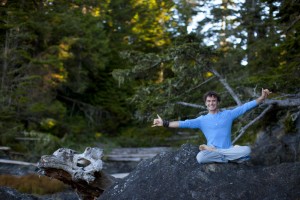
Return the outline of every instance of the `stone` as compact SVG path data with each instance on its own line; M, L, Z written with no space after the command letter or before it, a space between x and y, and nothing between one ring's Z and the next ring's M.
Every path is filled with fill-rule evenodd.
M14 189L8 187L0 186L0 198L4 200L39 200L39 198L32 195L27 194L23 194Z
M300 195L300 162L281 163L276 165L267 166L257 165L253 165L253 163L238 164L234 163L220 164L215 163L201 165L197 163L195 158L198 152L198 147L190 144L185 144L178 151L161 153L153 158L140 162L136 169L123 179L118 180L107 189L98 199L99 200L145 199L150 200L164 199L165 200L177 200L222 199L268 199L273 200L280 199L299 199Z
M251 147L252 151L252 162L257 165L276 165L285 162L300 162L300 130L296 133L290 134L286 134L282 126L279 125L274 127L269 131L263 131L259 133L257 138L255 142Z

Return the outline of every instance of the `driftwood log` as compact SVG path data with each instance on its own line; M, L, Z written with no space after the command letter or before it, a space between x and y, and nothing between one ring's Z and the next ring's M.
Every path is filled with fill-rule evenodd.
M37 165L40 170L39 173L50 177L55 178L71 186L75 190L78 195L79 199L86 200L91 200L95 199L101 195L107 187L109 187L116 179L102 171L103 163L101 159L103 154L102 149L96 148L87 147L84 152L80 154L73 150L65 148L61 148L56 151L51 155L43 155Z

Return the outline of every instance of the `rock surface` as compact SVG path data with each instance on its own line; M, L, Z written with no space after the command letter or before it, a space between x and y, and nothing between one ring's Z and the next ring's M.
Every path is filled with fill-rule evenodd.
M271 165L276 165L285 162L300 162L300 130L299 128L298 133L294 133L286 134L282 131L283 127L278 126L269 131L264 131L259 133L257 139L255 143L252 147L252 162L255 164L266 165L270 166Z
M140 200L144 199L151 200L161 199L168 200L210 199L208 200L221 199L264 199L277 200L287 199L295 200L300 198L300 162L283 163L276 165L269 166L253 165L253 163L237 164L232 163L224 164L211 164L199 165L196 161L195 157L198 151L197 147L189 144L184 144L178 151L162 153L151 159L143 161L138 165L136 169L125 178L117 181L100 196L97 200L110 200L135 199Z
M168 200L180 200L207 199L211 200L218 199L235 199L294 200L300 200L300 118L297 124L298 129L297 133L284 134L283 125L277 125L259 133L256 142L252 145L251 161L243 164L227 163L229 164L211 164L199 165L196 161L195 157L198 152L198 147L190 144L186 144L176 151L168 151L161 153L153 158L140 162L136 168L125 179L109 180L111 186L105 185L98 194L102 194L97 200L121 200L126 199L133 200L155 200L159 199ZM63 154L63 160L58 159L56 164L61 164L60 170L70 171L74 178L69 177L66 182L70 185L77 182L78 173L73 173L74 169L78 171L86 168L88 173L86 174L79 173L81 179L91 180L90 175L98 179L98 172L102 165L94 165L88 166L99 158L93 158L86 164L85 159L89 154L72 152L78 155L72 156L65 156L70 154ZM4 197L8 200L23 199L31 200L36 199L54 199L53 195L37 197L31 195L21 194L9 188L4 187L0 187L0 197ZM46 167L50 176L54 172L54 177L63 173L57 173L57 170L51 171L52 161L57 158L57 155L43 158L45 162L39 167ZM69 194L57 197L59 199L79 199L74 192ZM73 165L66 168L65 163L69 158ZM93 188L84 191L88 193L93 193ZM87 181L81 182L79 182L86 187ZM88 199L96 194L92 194Z
M27 194L23 194L14 189L7 187L0 186L0 195L1 199L6 200L39 200L39 198L32 195Z
M0 186L0 199L3 200L74 200L78 199L78 195L73 191L68 191L45 195L37 196L30 194L24 194L14 189L8 187L2 186Z

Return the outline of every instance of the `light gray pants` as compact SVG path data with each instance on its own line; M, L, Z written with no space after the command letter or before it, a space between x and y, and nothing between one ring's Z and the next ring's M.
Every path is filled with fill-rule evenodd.
M196 158L198 162L198 163L202 164L207 163L217 162L222 163L226 163L229 161L237 162L239 163L250 159L250 156L251 150L249 146L240 146L236 145L232 147L227 149L215 149L214 151L204 150L200 151L197 155Z

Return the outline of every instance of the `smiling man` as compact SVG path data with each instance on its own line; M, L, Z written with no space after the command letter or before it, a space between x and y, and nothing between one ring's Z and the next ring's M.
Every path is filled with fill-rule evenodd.
M207 144L203 144L198 147L200 151L197 155L196 159L200 164L213 162L226 163L229 161L241 163L242 162L250 159L250 155L251 151L250 147L246 146L239 146L237 145L233 146L231 140L231 130L233 121L240 116L253 108L257 106L264 101L271 92L267 89L262 89L261 96L255 100L249 102L235 108L231 110L224 110L220 111L218 107L221 100L219 95L216 93L211 91L206 93L204 96L204 101L206 106L208 110L208 114L199 116L200 117L183 121L173 121L171 122L164 120L158 115L158 118L154 119L153 123L153 127L157 126L161 126L173 128L183 128L200 129L206 137Z

